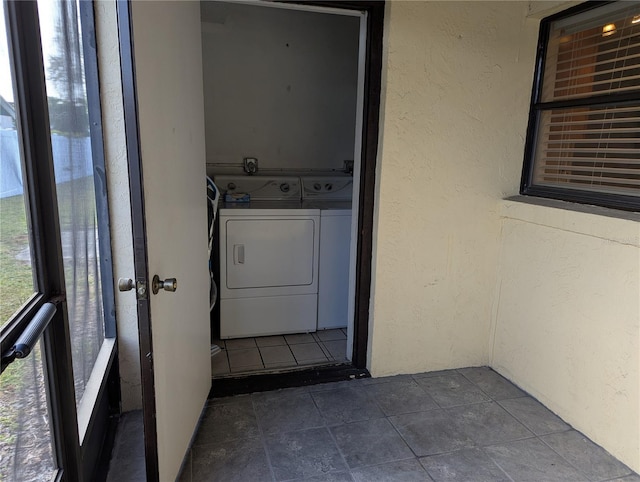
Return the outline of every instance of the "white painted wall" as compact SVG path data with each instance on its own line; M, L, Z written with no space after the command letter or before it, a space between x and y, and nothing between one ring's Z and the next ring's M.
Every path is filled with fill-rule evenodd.
M202 2L202 32L207 158L208 163L242 163L243 157L257 157L261 169L277 168L298 169L342 169L344 160L353 160L355 128L359 18L218 2Z
M551 203L552 207L505 200L502 204L502 240L497 294L495 338L492 366L533 395L568 422L637 471L640 466L640 215L593 208L570 211L566 203Z
M540 19L544 18L582 3L582 0L540 0L538 1L530 1L529 6L528 17Z
M383 99L377 181L376 220L374 242L369 364L373 376L487 364L489 360L489 333L500 238L499 198L518 191L533 72L538 20L527 19L528 4L523 2L391 2L387 6L384 46Z
M100 76L100 87L103 122L103 133L110 214L113 269L116 286L118 277L130 278L134 276L129 184L124 125L122 91L116 9L115 2L99 1L95 3L95 14L98 60ZM136 298L134 292L120 293L115 285L115 294L122 410L127 411L141 408L142 404Z
M208 249L206 198L202 64L199 3L191 1L131 1L139 118L139 129L143 169L149 276L159 275L163 278L176 277L178 285L175 293L163 292L150 295L159 469L160 481L175 480L211 387Z

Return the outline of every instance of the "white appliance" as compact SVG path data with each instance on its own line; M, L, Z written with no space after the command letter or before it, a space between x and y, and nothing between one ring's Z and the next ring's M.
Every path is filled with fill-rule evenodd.
M348 320L348 308L350 251L351 209L322 209L321 215L319 285L318 290L318 317L317 330L346 327Z
M348 318L349 275L350 255L352 183L352 177L309 176L302 178L302 187L303 205L320 208L319 274L317 330L347 327Z
M317 321L318 265L320 222L320 209L302 207L300 181L297 177L239 176L217 176L213 179L220 189L229 194L249 194L251 201L247 203L225 204L220 208L220 305L221 339L316 331Z

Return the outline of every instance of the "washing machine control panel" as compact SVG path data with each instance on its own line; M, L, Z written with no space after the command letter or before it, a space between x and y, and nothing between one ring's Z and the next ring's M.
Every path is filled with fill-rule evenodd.
M353 178L344 176L339 177L325 176L311 176L302 178L302 197L306 200L323 200L346 201L350 201L352 197L353 185Z
M221 175L214 177L214 182L227 194L248 194L251 201L299 201L301 198L301 183L299 177L287 176L241 176Z

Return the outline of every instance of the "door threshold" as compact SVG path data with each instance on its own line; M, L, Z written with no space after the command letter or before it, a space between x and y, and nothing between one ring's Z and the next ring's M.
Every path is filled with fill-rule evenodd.
M363 378L370 378L370 374L367 369L355 367L352 363L343 363L336 365L330 365L298 367L284 371L272 371L240 375L229 377L213 379L208 399L212 399L236 395L287 388L304 386Z
M287 373L295 371L301 371L323 367L351 365L351 362L345 358L342 360L326 360L303 364L298 364L294 363L276 367L271 367L253 368L246 370L240 370L231 372L215 374L211 375L213 380L220 380L232 378L239 378L256 375L275 374Z

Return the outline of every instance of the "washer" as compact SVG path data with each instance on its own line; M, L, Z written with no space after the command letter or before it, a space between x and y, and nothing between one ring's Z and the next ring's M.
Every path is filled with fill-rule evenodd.
M319 274L317 330L346 327L348 322L349 279L353 181L351 177L341 176L307 176L302 179L302 189L303 205L320 209Z
M317 322L318 266L320 223L320 209L302 206L300 181L298 177L241 176L216 176L213 181L227 194L234 195L249 194L251 200L247 203L224 203L220 210L220 303L221 339L316 331Z

